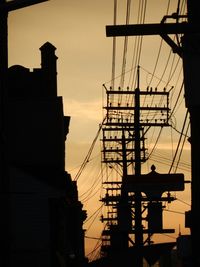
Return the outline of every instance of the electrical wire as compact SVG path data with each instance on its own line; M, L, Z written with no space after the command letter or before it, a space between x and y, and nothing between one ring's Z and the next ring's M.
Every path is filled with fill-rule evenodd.
M100 240L100 237L95 237L85 236L85 238L90 239L96 240Z
M188 123L188 124L185 135L184 136L184 137L181 149L180 150L179 156L177 162L175 169L174 173L175 172L176 173L178 167L181 157L183 150L184 145L186 140L187 135L190 125L190 123Z
M88 254L85 256L87 257L91 260L90 261L94 260L94 257L91 256L95 253L93 252L96 252L98 248L99 250L100 246L101 248L102 242L100 242L100 239L95 246L95 248Z
M84 169L89 161L91 155L95 145L100 133L104 122L106 118L106 116L103 120L103 121L100 125L96 135L87 154L81 166L74 179L74 181L77 181L81 175Z
M186 205L191 207L191 204L188 203L178 198L175 199L181 202L181 203L186 204Z
M171 210L167 209L162 209L165 211L178 214L183 215L185 215L185 213L183 212Z
M152 74L153 72L152 78L149 83L148 86L150 86L152 82L152 80L156 71L156 70L158 66L159 58L160 60L161 51L163 43L163 39L161 39L159 48L158 53L156 59L156 60L153 71ZM170 0L169 0L167 6L166 14L168 14L170 5ZM168 58L169 60L169 57Z
M153 153L157 145L161 135L163 128L164 127L161 127L158 134L157 138L151 151L148 156L147 160L151 158L151 156Z
M102 180L102 171L100 168L98 175L93 174L92 176L94 177L94 180L92 184L90 180L91 185L85 192L80 195L80 199L81 198L87 194L89 195L91 191L93 191L95 189L99 182L100 181Z
M123 57L122 66L121 74L120 87L123 88L124 86L125 71L126 69L127 52L128 42L128 36L125 36L124 41ZM127 0L126 17L126 25L129 24L130 16L130 12L131 0Z
M84 223L85 224L93 218L93 215L94 217L97 213L98 215L100 211L101 211L104 204L101 204L101 205L98 209L94 211L94 213L85 220ZM88 227L87 232L89 229ZM95 216L95 218L96 218L96 217Z
M136 80L135 78L136 68L135 66L140 65L140 58L142 50L142 37L136 37L134 45L131 70L126 72L127 63L128 47L128 38L125 37L122 64L120 79L120 89L123 89L125 82L125 74L130 72L129 80L128 85L132 89L134 84ZM169 158L164 159L160 155L159 157L156 148L158 143L163 129L163 126L159 131L154 146L149 154L148 159L154 160L170 166L169 174L171 172L171 168L176 164L176 171L178 167L188 171L190 171L190 166L186 164L181 165L180 161L181 155L186 138L188 129L186 130L186 134L184 134L185 125L183 125L183 128L180 134L180 136L176 151L172 163ZM172 51L170 51L165 65L161 77L156 85L158 86L164 81L164 77L168 74L168 78L165 84L167 88L177 72L180 65L180 57L176 62L176 55L172 56ZM153 78L157 77L156 72L159 66L159 63L162 56L163 40L161 40L156 60L151 78L148 84L150 86L153 82ZM143 21L144 22L146 10L146 1L139 1L138 21ZM180 102L183 88L183 84L182 83L177 97L171 113L169 118L172 120L172 116L174 116L176 110ZM130 11L128 8L128 4L131 2L127 0L126 23L130 22L129 21ZM114 101L117 99L113 99L114 104L123 104L122 96L118 96L116 103ZM178 152L183 135L185 137L182 143L181 151L178 158ZM113 46L113 53L116 57L116 47ZM112 82L115 78L115 72L112 71ZM180 11L180 0L177 9L178 15ZM167 15L169 10L170 1L168 1L167 10ZM132 100L127 98L126 101L129 104ZM159 103L163 103L163 99L161 97ZM154 101L152 100L149 106L152 106ZM116 115L120 117L120 113L118 111ZM155 116L155 113L150 116ZM175 211L168 211L177 213ZM110 131L109 133L110 137L111 135ZM149 115L147 112L146 116ZM114 65L112 68L116 67Z
M133 50L132 65L131 69L135 71L134 72L130 74L132 74L132 83L131 80L131 76L130 76L128 85L133 89L136 85L136 80L137 74L136 67L139 66L140 66L140 62L142 47L143 36L137 36L135 39L134 49ZM139 9L138 14L137 23L142 24L146 21L145 20L147 1L146 0L144 1L139 1Z
M185 118L183 124L181 133L177 146L174 156L172 162L171 166L168 173L170 173L171 172L174 165L175 160L179 149L180 144L183 134L186 123L187 118L189 113L187 109L185 116Z
M111 88L114 89L115 85L115 69L116 53L116 38L114 35L113 39L112 60L112 69L111 84ZM114 0L114 13L113 24L116 25L117 19L117 0Z

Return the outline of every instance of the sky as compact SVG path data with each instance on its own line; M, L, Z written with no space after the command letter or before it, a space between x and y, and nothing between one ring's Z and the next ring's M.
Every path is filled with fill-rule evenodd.
M56 47L58 79L58 95L63 97L65 115L71 116L70 130L66 145L66 169L74 178L82 163L98 130L104 114L102 109L105 99L105 93L102 85L110 86L112 63L112 38L106 38L105 25L113 25L113 0L50 0L50 1L15 11L9 13L8 24L8 49L9 67L16 64L31 68L40 68L40 53L39 49L45 42L49 41ZM102 193L100 189L101 179L99 175L100 169L100 142L96 144L91 162L78 181L80 199L84 200L84 207L87 211L89 218L102 204L99 199ZM151 78L159 51L161 40L160 36L148 37L143 38L142 52L140 61L141 71L141 86L146 86ZM178 66L173 75L169 68L164 77L162 74L171 49L163 42L162 47L152 86L157 84L161 87L166 86L166 81L170 75L173 77L167 85L179 88L182 80L177 78L181 70L181 63L179 57L171 57L169 62L176 62ZM166 13L168 0L147 0L146 15L145 21L151 23L159 23ZM172 205L172 210L176 210L182 213L173 214L177 234L179 230L185 233L183 213L191 207L183 202L190 203L190 185L186 184L186 191L180 194L181 203ZM172 158L178 139L177 132L173 132L173 139L171 130L167 129L165 134L162 138L153 160L157 160L163 152L168 160ZM97 242L95 238L99 236L103 226L99 221L100 214L94 215L85 225L87 236L95 239L86 239L86 254L90 253ZM177 130L181 130L185 112L184 98L178 105L176 114L172 118L173 124ZM116 76L120 75L123 49L123 39L119 38L117 46L116 71ZM125 24L126 0L119 0L118 5L118 11L117 24ZM134 0L131 6L131 23L137 23L138 0ZM190 145L186 143L182 158L189 166L190 158ZM133 68L131 60L132 56L128 54L127 65L127 75L130 75ZM170 3L169 14L175 13L178 0L172 0ZM158 163L158 172L166 172L170 168ZM95 182L96 194L91 198L90 186ZM149 146L152 147L156 138L156 134L150 136ZM179 90L172 90L172 103L176 98ZM148 172L151 164L156 163L152 160L143 170ZM190 180L190 173L187 168L185 172L186 180ZM166 221L171 223L172 216L165 215ZM129 47L133 46L134 38L130 38ZM162 237L165 242L167 237Z

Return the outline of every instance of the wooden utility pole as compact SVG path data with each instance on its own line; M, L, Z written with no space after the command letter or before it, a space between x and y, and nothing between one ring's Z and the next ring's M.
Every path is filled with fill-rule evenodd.
M140 73L139 67L138 65L137 74L137 87L135 90L135 108L134 119L135 139L135 176L140 177L141 173L141 141L140 110L140 89L139 85ZM142 209L141 205L142 201L142 193L140 192L135 192L135 246L137 253L136 262L136 266L141 267L143 266L143 256L141 250L142 245L143 247L143 236L142 215Z
M186 105L189 111L190 115L191 139L191 148L192 170L192 201L191 224L192 255L193 262L193 266L200 266L200 256L199 252L198 245L200 238L199 216L200 206L200 166L199 162L200 140L200 131L199 127L200 123L200 96L199 79L200 71L199 73L200 51L200 30L195 33L191 32L186 33L182 39L183 55L183 66L185 86L185 97ZM188 23L192 29L195 25L199 25L199 17L200 15L198 1L192 0L188 0Z
M9 258L10 250L10 243L11 239L10 230L10 203L9 176L7 163L7 159L5 145L5 131L4 126L5 114L5 104L6 84L8 65L8 25L7 21L9 12L36 4L44 2L49 0L15 0L7 2L6 0L0 0L0 207L1 211L0 232L0 239L2 246L0 254L0 266L10 267L10 256Z
M106 32L107 36L128 36L151 35L159 35L166 41L173 51L183 58L183 64L185 87L185 96L186 106L188 109L190 114L191 132L191 147L192 169L192 207L191 226L192 248L192 254L193 266L200 266L200 256L197 245L200 239L200 230L198 216L200 208L200 166L199 162L200 140L200 132L199 128L200 122L200 99L199 80L200 44L199 4L198 1L192 0L187 1L188 12L187 16L180 16L176 13L171 16L165 16L162 21L158 24L127 25L106 26ZM182 38L182 47L177 44L170 38L169 34L185 34ZM166 23L167 18L178 19L183 17L188 18L188 22L177 23Z
M152 166L150 174L142 174L141 168L141 164L147 160L145 144L145 135L150 127L162 127L169 126L169 92L150 88L143 90L140 89L140 69L138 65L137 74L137 84L135 89L125 88L114 88L106 89L107 100L106 103L107 116L102 128L103 132L103 139L102 162L112 167L121 169L122 173L121 182L118 179L105 182L106 188L106 195L102 200L108 208L108 212L106 217L102 216L102 222L107 222L106 228L102 233L102 251L105 257L109 258L112 266L118 265L142 267L144 257L151 265L161 257L159 253L144 252L151 249L151 238L153 234L164 233L174 233L174 229L164 229L162 222L162 202L171 201L176 200L168 194L166 197L162 196L164 192L175 191L182 191L184 188L184 176L181 174L160 174L155 171L155 166ZM164 248L168 249L168 244L163 244ZM148 222L148 225L143 225L144 220ZM148 103L154 103L149 108ZM150 253L150 258L146 255ZM140 103L144 103L141 107ZM149 235L147 239L145 235ZM148 246L144 245L148 243Z

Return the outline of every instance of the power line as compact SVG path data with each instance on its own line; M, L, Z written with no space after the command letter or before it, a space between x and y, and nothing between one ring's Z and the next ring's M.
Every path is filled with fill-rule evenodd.
M191 204L188 203L178 198L176 198L178 201L191 207Z
M100 240L102 238L100 237L95 237L85 236L85 238L89 239Z
M124 41L123 58L122 65L121 78L120 83L120 87L123 88L124 86L124 81L126 66L127 51L128 43L128 36L125 36ZM130 14L130 10L131 0L127 0L126 17L126 25L129 24Z
M95 210L93 214L84 221L84 225L85 224L90 220L94 217L92 216L95 216L97 214L98 215L102 208L104 204L103 204L96 210ZM86 230L88 231L90 227ZM95 218L96 220L96 217Z
M113 37L113 42L112 57L112 70L111 83L111 87L114 88L115 84L114 85L115 77L115 69L116 53L116 37ZM116 25L117 17L117 0L114 0L114 13L113 24Z
M180 144L183 134L186 123L187 118L189 113L187 109L185 116L185 118L183 124L181 133L177 146L174 156L172 162L171 166L169 170L169 174L170 173L172 169L177 155L179 148Z
M174 213L184 215L186 214L183 212L171 210L167 209L162 209L165 211Z
M186 139L187 134L189 129L190 124L189 122L186 130L186 133L185 133L182 145L179 155L176 166L175 171L176 172L180 161L183 150L183 149Z
M104 118L102 123L100 125L96 135L88 152L79 170L74 179L74 181L77 181L82 173L84 169L89 161L91 155L94 147L101 131L103 123L105 119L106 118Z

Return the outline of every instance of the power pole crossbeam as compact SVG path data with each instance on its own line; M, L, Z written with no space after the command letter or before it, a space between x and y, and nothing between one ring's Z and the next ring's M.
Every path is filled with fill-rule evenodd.
M181 22L183 23L167 23L153 24L149 24L121 25L113 25L115 26L110 25L106 26L106 33L107 37L134 36L156 35L160 35L165 42L172 48L173 52L178 54L181 58L182 56L182 51L180 47L168 36L171 34L179 34L196 33L200 32L200 26L197 24L191 26L191 25L185 22Z
M200 25L197 24L191 25L185 22L181 23L170 23L150 24L139 24L119 25L110 25L106 26L106 36L109 37L130 36L152 35L171 34L178 34L195 33L200 32Z

